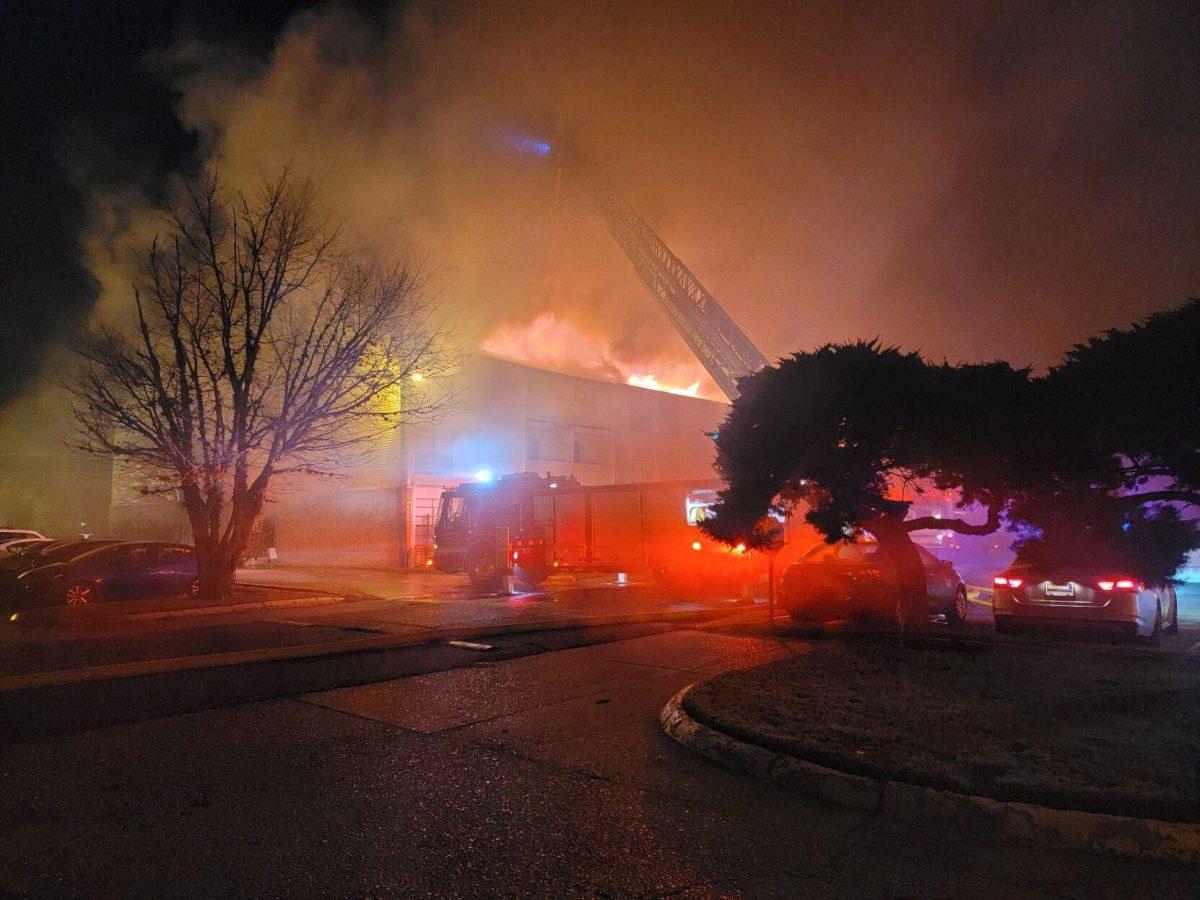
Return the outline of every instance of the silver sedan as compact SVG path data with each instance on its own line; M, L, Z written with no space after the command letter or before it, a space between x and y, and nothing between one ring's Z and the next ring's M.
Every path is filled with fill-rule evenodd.
M993 607L996 630L1002 632L1030 629L1095 629L1119 632L1151 644L1157 644L1163 632L1174 633L1178 628L1178 605L1174 584L1149 585L1125 573L1038 572L1026 566L1015 565L995 577Z

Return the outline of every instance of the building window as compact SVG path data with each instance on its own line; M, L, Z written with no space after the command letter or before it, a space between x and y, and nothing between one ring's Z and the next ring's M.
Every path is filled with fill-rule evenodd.
M569 461L571 457L571 426L545 422L530 425L527 430L527 458L531 460L554 461Z
M606 433L595 431L575 430L573 437L573 462L590 465L607 465L611 463L611 441Z

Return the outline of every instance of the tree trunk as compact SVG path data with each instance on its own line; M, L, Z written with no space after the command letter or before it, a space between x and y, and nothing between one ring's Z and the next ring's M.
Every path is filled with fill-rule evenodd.
M907 646L920 646L925 642L929 628L929 606L927 574L916 547L903 523L903 516L882 515L866 526L879 542L880 549L888 556L896 570L899 595L897 599L897 614L902 639Z
M265 491L258 485L236 492L228 508L228 520L224 521L225 506L220 488L204 491L196 484L185 484L182 489L184 507L189 519L197 561L197 568L200 587L199 596L206 599L225 599L232 595L235 585L235 572L244 555L254 522L262 509L265 497Z
M223 506L222 495L219 490L205 492L196 484L185 484L182 489L184 507L188 517L197 563L197 574L199 582L199 597L206 599L223 599L231 596L233 585L233 566L228 565L220 537L220 524Z

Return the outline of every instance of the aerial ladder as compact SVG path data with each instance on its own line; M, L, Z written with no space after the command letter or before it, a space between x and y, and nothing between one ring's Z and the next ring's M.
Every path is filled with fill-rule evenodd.
M767 359L694 275L620 193L609 185L598 171L576 152L569 149L563 153L563 160L607 224L609 231L631 262L637 275L667 315L681 336L720 388L731 401L739 396L737 380L767 366Z

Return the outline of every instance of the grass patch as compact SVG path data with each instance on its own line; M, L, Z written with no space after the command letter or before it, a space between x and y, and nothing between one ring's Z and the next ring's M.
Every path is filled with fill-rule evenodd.
M1057 807L1183 821L1200 821L1200 657L1116 647L1081 646L1056 648L996 646L970 650L909 650L885 640L807 643L796 656L756 668L727 673L696 686L685 701L685 709L699 721L730 734L823 765L873 777L895 779L971 794Z

